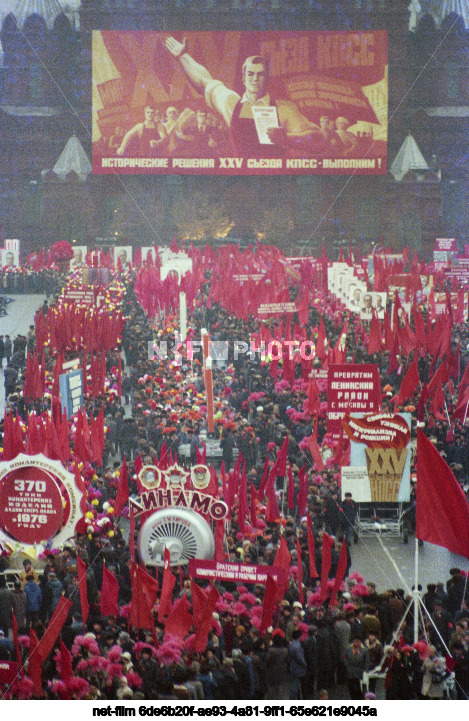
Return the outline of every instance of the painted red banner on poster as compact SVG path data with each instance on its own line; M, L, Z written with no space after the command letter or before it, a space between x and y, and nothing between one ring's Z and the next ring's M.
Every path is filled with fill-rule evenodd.
M302 32L199 32L177 33L95 30L93 34L93 106L92 111L93 173L105 174L285 175L387 174L387 66L388 62L387 33L383 31L338 32L326 31Z
M343 427L348 437L353 441L357 443L363 443L369 448L403 448L407 446L410 440L410 428L404 419L399 415L387 413L377 413L363 416L359 418L347 416L342 422Z
M267 580L268 575L271 574L276 582L284 583L285 571L282 567L263 565L252 565L227 562L225 563L207 560L195 559L190 559L188 570L189 577L197 579L221 579L226 581L261 584L265 584Z

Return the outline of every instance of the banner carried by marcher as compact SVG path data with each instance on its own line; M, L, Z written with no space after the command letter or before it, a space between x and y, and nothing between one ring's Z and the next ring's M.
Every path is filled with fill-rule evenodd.
M387 173L387 33L383 31L344 32L202 32L174 33L94 30L92 39L93 151L93 173L236 175L303 174L307 175L354 174L380 175Z
M334 364L329 366L328 371L327 411L328 425L328 431L338 437L341 429L341 421L347 412L360 413L381 410L381 384L377 364L349 364Z

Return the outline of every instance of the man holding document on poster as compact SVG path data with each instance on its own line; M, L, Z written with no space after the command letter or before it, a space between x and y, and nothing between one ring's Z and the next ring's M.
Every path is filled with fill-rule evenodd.
M260 157L279 157L289 150L310 153L320 149L323 143L323 138L319 127L303 116L293 102L279 99L272 99L266 91L268 81L269 69L267 60L259 55L250 56L244 62L242 72L245 91L242 97L236 92L227 88L221 80L214 79L206 68L197 62L187 53L185 40L181 43L172 37L168 37L165 42L166 48L178 61L192 86L205 96L207 105L221 114L230 130L233 149L237 155Z

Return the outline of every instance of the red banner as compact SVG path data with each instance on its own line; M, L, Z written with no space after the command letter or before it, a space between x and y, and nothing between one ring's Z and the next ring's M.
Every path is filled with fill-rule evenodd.
M97 31L93 32L93 172L101 174L145 174L276 175L387 174L387 33L383 31L347 32L190 32L186 33Z
M338 364L329 366L328 373L328 420L339 420L347 410L354 413L376 411L381 408L381 387L378 366L374 364Z
M285 572L283 568L274 566L239 564L230 562L220 563L215 561L195 559L190 559L188 569L189 577L196 579L218 579L240 583L266 584L269 573L276 583L283 584L285 579Z

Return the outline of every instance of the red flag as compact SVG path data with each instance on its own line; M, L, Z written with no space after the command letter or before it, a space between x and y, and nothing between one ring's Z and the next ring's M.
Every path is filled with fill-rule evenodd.
M135 561L135 526L136 528L135 520L135 516L134 509L132 504L130 504L129 509L129 549L132 561L136 562Z
M118 600L119 592L119 584L118 580L112 572L108 569L103 560L103 567L102 586L100 604L100 611L102 616L107 616L112 615L119 616Z
M250 521L253 528L257 528L257 503L258 495L256 490L253 484L251 482L250 487Z
M326 349L328 341L327 340L323 317L321 316L317 339L316 342L316 350L315 355L323 361L327 355L327 351Z
M288 509L294 509L294 490L293 475L291 466L289 463L288 468L288 484L287 503Z
M326 532L323 532L322 554L321 571L321 589L320 598L321 604L325 601L328 596L327 582L332 562L331 553L334 541Z
M192 607L193 613L194 625L196 629L199 627L203 617L205 608L208 600L208 596L206 592L192 579L191 584Z
M417 355L415 355L414 360L409 367L403 380L398 395L393 400L395 406L403 404L407 399L413 395L418 386L420 381L417 362Z
M299 512L301 516L305 513L307 503L308 485L308 476L306 468L304 464L298 473L299 479L299 490L297 498L297 504Z
M244 535L246 531L247 496L247 487L246 464L244 460L238 492L238 512L237 516L239 532Z
M166 441L165 441L162 446L160 450L159 466L161 470L166 470L168 466L168 453Z
M452 414L452 420L459 418L464 422L468 414L469 402L469 389L466 389L465 393L458 401L457 406Z
M347 350L346 349L346 342L348 330L348 320L346 320L344 326L340 335L333 350L333 362L337 364L344 364L346 361Z
M425 323L421 312L416 310L413 314L414 320L417 349L418 347L420 350L420 355L424 355L426 350L426 342Z
M417 417L419 421L423 421L425 410L425 406L429 398L427 383L423 383L422 389L420 395L417 407Z
M310 579L311 581L319 577L316 567L315 545L315 541L314 536L312 530L311 518L308 512L307 517L307 533L308 549L309 561Z
M373 311L372 317L370 325L370 331L368 339L368 344L367 351L369 355L383 351L383 340L380 321L379 320L376 311Z
M267 503L265 517L266 523L276 522L280 517L280 512L275 491L276 468L274 464L270 472L265 491L267 498Z
M304 602L303 577L302 556L300 543L298 537L296 540L297 559L298 577L299 600L302 605Z
M274 465L275 465L276 469L276 475L279 477L284 477L286 474L286 469L288 450L289 438L288 433L285 437Z
M449 372L448 365L445 359L440 365L432 377L428 384L428 394L429 398L433 398L435 391L440 388L448 382L449 378Z
M145 569L141 568L133 561L131 561L131 588L132 592L131 609L129 623L137 628L148 629L154 629L154 622L152 610L155 603L158 590L158 582L147 573Z
M337 599L337 594L344 579L347 567L347 546L344 538L342 542L337 569L332 592L331 597L331 604Z
M271 573L269 573L267 579L265 592L263 602L263 608L260 631L261 636L265 632L268 627L272 625L273 616L279 594L277 584Z
M320 394L318 386L315 378L310 378L308 384L307 397L303 405L303 410L307 412L311 417L317 414L319 410L320 400Z
M117 393L118 397L122 397L122 366L121 355L119 352L118 362L117 383L118 388L117 389Z
M266 485L269 479L269 458L267 457L264 464L263 473L261 483L259 487L258 498L262 500L265 490ZM469 363L468 366L469 368Z
M275 556L273 565L283 568L285 572L285 582L283 586L278 583L278 594L277 599L280 601L289 585L289 573L291 565L291 555L288 549L287 543L284 537L280 535L280 544Z
M34 683L33 692L36 697L41 698L42 696L42 668L43 658L40 652L40 643L35 631L31 627L30 632L30 641L28 659L28 675Z
M127 469L126 458L124 454L122 465L120 472L119 482L114 506L114 515L115 517L119 516L125 506L127 505L129 497L129 493Z
M60 645L61 667L61 678L65 683L73 677L72 658L71 653L60 638Z
M318 472L322 472L325 468L325 467L318 443L314 434L312 434L304 439L311 454L315 467Z
M12 457L14 458L19 454L24 452L23 432L21 426L21 420L18 415L17 411L14 421L12 419L12 424L11 429L12 437L11 441ZM60 455L57 457L62 461L62 456Z
M448 372L450 377L454 379L458 379L460 374L460 341L458 338L457 346L453 355L452 351L448 360Z
M433 417L439 420L444 420L444 416L442 415L441 410L445 404L445 400L442 388L441 386L438 386L434 397L430 406L430 412Z
M213 612L215 611L216 605L219 599L219 594L215 586L211 586L203 618L195 637L193 646L195 651L203 652L206 648L208 634L213 625Z
M451 470L431 442L419 428L417 434L417 479L416 530L417 538L446 548L452 552L469 559L469 504L463 491Z
M164 564L163 579L160 599L158 613L158 621L162 622L165 616L171 612L172 604L172 595L175 583L176 583L176 578L170 569L170 553L169 549L165 547L164 552Z
M14 613L12 609L11 614L12 628L13 636L13 640L15 648L16 657L18 662L18 666L21 674L23 675L24 671L23 664L20 647L18 637L18 626L16 618Z
M297 311L299 322L302 326L306 326L308 324L309 314L309 294L307 290L304 290L301 294L301 298L299 301L299 292L297 299Z
M193 618L190 612L190 605L185 594L175 602L173 607L165 622L165 633L173 636L177 638L182 639L188 634L193 624Z
M78 577L80 600L82 615L82 620L84 629L88 618L89 610L89 605L87 593L87 586L86 575L87 569L85 564L81 558L77 555L77 565Z
M72 607L72 601L64 596L61 596L58 603L42 637L38 651L38 654L43 662L45 661L54 647L61 630L66 620L71 607Z
M6 460L10 460L14 457L12 447L13 425L13 416L5 410L4 415L4 423L3 446L3 450L2 459L6 461Z
M466 389L469 385L469 362L465 367L463 374L459 383L458 392L458 403L460 398L462 398L465 393Z

